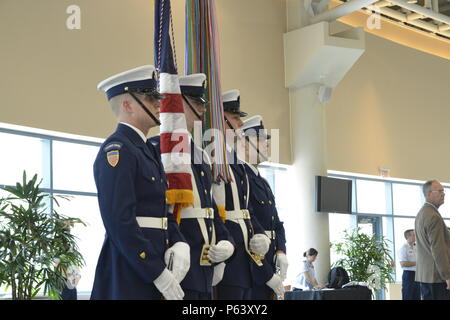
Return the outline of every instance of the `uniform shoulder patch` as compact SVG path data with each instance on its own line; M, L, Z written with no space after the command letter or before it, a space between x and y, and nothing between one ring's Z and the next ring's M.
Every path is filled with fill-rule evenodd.
M119 150L112 150L107 152L107 160L109 164L113 167L114 167L118 164L119 160Z
M121 147L122 149L123 143L116 141L115 141L108 143L103 149L103 150L106 154L108 164L114 167L119 163L120 153L120 152Z
M104 152L108 152L112 150L119 150L121 149L123 144L120 142L117 141L109 143L103 148Z

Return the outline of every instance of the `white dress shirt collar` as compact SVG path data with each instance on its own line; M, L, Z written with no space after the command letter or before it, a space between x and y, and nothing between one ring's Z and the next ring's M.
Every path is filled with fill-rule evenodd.
M131 128L141 137L144 142L145 144L147 140L147 139L143 132L139 129L130 124L129 124L125 122L120 122L120 123L125 125Z
M259 176L259 170L252 164L246 162L246 163L252 170L255 174L257 176Z
M431 206L438 212L439 212L438 208L434 205L432 203L426 202L425 203Z

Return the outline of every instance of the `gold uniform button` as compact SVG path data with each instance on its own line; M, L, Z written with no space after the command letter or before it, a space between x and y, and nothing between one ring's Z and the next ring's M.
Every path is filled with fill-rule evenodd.
M169 240L167 238L166 240L166 244L168 245L169 244Z
M241 184L245 183L243 182L245 181L241 180Z
M141 252L139 256L140 256L141 259L145 259L146 257L146 253L145 252Z
M201 171L201 176L203 177L205 175L203 171Z
M208 192L205 188L204 193L205 191L205 194L206 196Z
M151 180L154 181L157 179L154 177L152 177Z
M264 205L264 201L259 202L263 205Z
M269 200L269 204L272 204L271 200Z
M245 196L247 195L244 195L244 199L245 201L247 197Z
M212 227L209 227L209 231L212 232Z

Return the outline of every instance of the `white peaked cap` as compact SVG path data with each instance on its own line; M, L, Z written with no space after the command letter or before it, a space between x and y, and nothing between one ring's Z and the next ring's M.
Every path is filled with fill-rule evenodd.
M227 91L222 94L222 101L224 102L237 101L240 95L240 91L236 89L228 91Z
M148 80L152 80L151 85L152 88L156 88L156 79L153 79L153 74L156 68L152 65L145 65L117 74L112 76L102 81L97 85L97 89L106 92L112 88L120 85L134 82L139 81Z
M262 118L260 115L256 115L252 117L243 121L243 126L241 129L241 130L245 130L253 128L260 127L262 122Z
M206 79L206 75L202 73L195 73L197 74L192 74L184 76L180 76L179 78L179 82L180 86L186 86L203 87L203 84Z
M253 136L255 135L259 137L263 137L267 139L271 139L271 135L267 134L267 130L265 128L263 124L263 120L262 116L258 115L256 115L244 121L243 122L243 127L241 128L245 133L245 135L249 136Z

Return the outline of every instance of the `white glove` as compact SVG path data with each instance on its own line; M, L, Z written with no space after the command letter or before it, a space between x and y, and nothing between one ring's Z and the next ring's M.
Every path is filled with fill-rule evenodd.
M249 246L251 252L261 255L265 255L269 249L270 243L271 242L269 238L264 234L255 234L250 240Z
M281 279L277 274L272 275L274 276L265 284L268 286L274 291L277 296L278 297L282 299L284 298L284 292L285 292L282 280Z
M164 297L167 300L182 300L184 296L184 292L174 276L169 270L165 268L158 278L154 279L154 284Z
M234 247L231 242L230 242L226 240L221 240L215 245L211 246L208 252L208 257L210 261L214 263L221 262L227 259L232 255L234 251Z
M190 266L190 248L188 244L184 242L176 242L173 246L166 250L164 257L165 262L167 267L169 266L171 253L173 253L172 267L171 271L176 279L179 283L183 280L189 270Z
M275 265L276 263L276 268L280 270L280 276L282 281L284 281L286 279L287 275L287 271L289 263L288 262L287 257L285 253L278 253L274 255Z
M223 262L214 267L214 271L213 276L212 286L215 286L221 281L223 277L226 264Z

